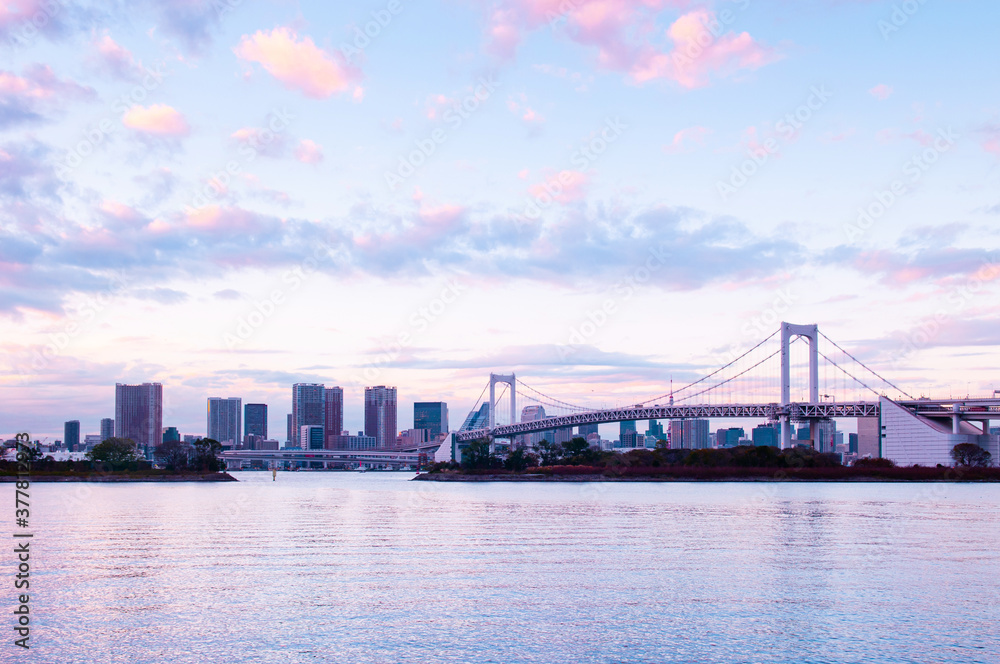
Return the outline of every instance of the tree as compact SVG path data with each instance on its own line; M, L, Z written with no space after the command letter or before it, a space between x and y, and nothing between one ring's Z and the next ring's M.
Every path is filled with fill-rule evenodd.
M143 458L137 451L135 442L130 439L112 437L94 446L85 456L92 462L100 462L108 465L113 470L123 470L131 464L139 461Z
M545 466L550 466L557 465L562 460L563 454L563 450L562 445L551 443L543 438L536 446L540 460L540 465Z
M467 469L473 470L478 469L496 469L502 466L503 462L490 451L490 439L480 439L471 442L465 449L462 454L462 466Z
M989 467L991 464L991 453L974 443L962 443L953 447L950 454L956 465L963 467Z
M155 456L168 470L175 471L186 470L189 461L190 447L186 444L179 441L167 441L156 448L155 452Z
M518 472L538 465L538 456L529 452L523 447L517 447L510 450L504 462L504 467L509 470Z
M225 469L225 463L218 458L222 451L222 446L220 442L209 438L198 439L194 443L194 454L189 463L191 467L202 472L218 472Z

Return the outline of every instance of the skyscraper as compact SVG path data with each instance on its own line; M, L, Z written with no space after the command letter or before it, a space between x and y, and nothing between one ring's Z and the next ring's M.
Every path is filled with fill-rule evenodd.
M341 435L343 431L343 390L340 386L325 389L325 436L337 435Z
M586 439L590 435L599 433L598 424L587 424L578 426L578 435Z
M293 416L290 412L286 417L287 421L286 440L286 445L291 446L297 445L298 439L294 434L293 425Z
M162 440L163 443L170 442L180 442L181 438L179 431L176 427L167 427L163 429Z
M299 435L302 427L311 425L324 426L325 422L325 389L323 384L316 384L298 383L293 385L292 404L292 426L290 430L290 440L295 444L299 439Z
M624 437L627 432L637 432L637 428L636 421L620 421L620 434L619 439L624 443Z
M365 435L375 437L378 449L395 445L397 420L397 392L396 387L376 386L365 388Z
M541 405L530 405L522 408L520 422L531 422L546 419L545 407ZM517 437L517 443L524 446L535 447L541 440L545 439L551 442L555 441L547 437L547 432L541 432L534 432Z
M139 385L116 384L115 413L115 437L131 439L141 448L150 448L159 446L162 434L162 385L158 383L146 383Z
M100 422L100 436L101 442L110 438L114 437L115 421L111 418L103 418Z
M64 445L68 450L73 451L77 450L79 448L80 440L80 422L76 420L64 422L64 436L63 441Z
M709 447L709 421L705 419L687 419L683 420L670 420L670 445L672 449L704 449Z
M433 440L442 433L447 433L449 430L447 402L416 402L414 405L414 429L424 429L428 430L429 439Z
M244 407L244 431L247 436L254 435L259 436L263 439L267 439L267 430L268 426L267 415L267 404L255 404L247 403Z
M207 437L215 440L224 445L235 446L242 441L241 409L242 402L241 398L223 398L213 397L208 399L207 418Z

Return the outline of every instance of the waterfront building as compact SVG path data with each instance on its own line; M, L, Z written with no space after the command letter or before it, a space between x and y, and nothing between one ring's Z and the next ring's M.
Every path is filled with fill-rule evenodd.
M103 418L100 422L100 432L101 442L110 438L114 437L115 420L111 418Z
M413 428L401 432L397 437L395 443L396 449L407 449L426 444L432 439L428 429L420 428Z
M324 422L326 436L341 434L343 427L344 392L340 386L325 388Z
M324 384L298 383L292 386L292 409L290 433L289 439L294 442L298 440L302 426L325 426L326 414L326 407L325 403L326 393Z
M756 427L752 430L751 435L752 442L754 446L764 446L781 447L781 440L780 429L777 425L769 424L764 424Z
M254 435L258 436L262 439L266 439L268 431L268 409L267 404L253 403L247 403L244 407L244 431L246 436Z
M365 436L375 437L378 448L390 447L395 441L397 433L397 391L395 387L375 386L365 388Z
M64 422L64 436L63 441L65 446L68 451L77 451L80 443L80 422L76 420Z
M325 437L323 425L305 425L300 428L300 434L299 445L303 450L320 449L325 449Z
M460 428L460 431L474 430L488 427L489 421L489 413L490 405L488 402L482 404L479 410L472 410L467 417Z
M116 384L114 425L115 429L115 437L130 439L141 449L147 450L160 444L162 433L162 385L158 383L145 383L137 385Z
M670 420L670 444L672 449L705 449L710 447L709 421L705 419Z
M743 428L728 428L726 429L719 429L716 433L716 439L715 446L719 448L726 448L735 447L740 444L741 439L745 438L745 432Z
M449 432L448 413L447 402L414 402L414 421L413 425L415 429L427 429L431 440L435 440L440 434Z
M520 422L532 422L546 419L545 407L541 405L530 405L522 408ZM552 438L546 431L542 431L522 435L517 437L517 444L523 446L536 447L543 439L553 443Z
M207 401L207 438L215 440L225 446L235 447L242 442L242 422L241 418L242 402L241 398L232 397L228 398L210 397Z
M922 465L926 466L953 465L951 452L955 445L966 443L979 445L989 452L994 459L1000 458L1000 437L984 433L980 424L964 421L936 420L916 414L885 397L879 397L881 427L881 456L892 460L899 466ZM859 435L859 447L862 442Z
M294 434L293 415L288 413L287 418L286 441L286 446L292 446L298 440Z
M327 437L327 449L338 450L351 450L353 451L377 449L379 447L375 436L368 436L359 431L357 436L349 435L339 435Z

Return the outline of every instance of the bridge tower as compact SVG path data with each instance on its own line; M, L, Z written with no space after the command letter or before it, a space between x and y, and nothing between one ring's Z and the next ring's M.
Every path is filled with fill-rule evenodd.
M517 423L516 396L516 377L514 373L508 375L491 373L489 390L490 394L489 421L489 428L491 432L496 427L495 414L495 408L496 402L495 387L497 383L504 383L509 386L510 394L510 424Z
M804 337L809 341L809 403L819 403L818 356L818 346L819 336L818 325L796 325L782 321L781 328L781 406L787 407L791 400L790 369L790 345L793 338ZM781 449L791 448L791 423L788 413L781 415ZM810 436L814 441L818 433L818 421L810 420Z

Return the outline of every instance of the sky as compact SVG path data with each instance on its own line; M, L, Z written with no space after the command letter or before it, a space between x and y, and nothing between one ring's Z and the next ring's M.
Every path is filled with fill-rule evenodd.
M413 401L445 400L457 428L493 372L510 372L552 397L589 406L627 405L696 379L769 335L781 320L811 324L908 393L945 397L998 390L1000 247L1000 45L994 34L1000 7L991 1L743 0L385 0L344 3L249 0L143 0L128 3L7 0L0 9L0 433L61 437L64 420L80 419L83 433L97 433L100 418L114 416L114 383L162 382L165 426L203 435L207 397L220 396L270 404L270 435L283 439L293 382L320 382L345 388L345 427L363 429L363 387L384 384L398 387L400 429L411 426Z

